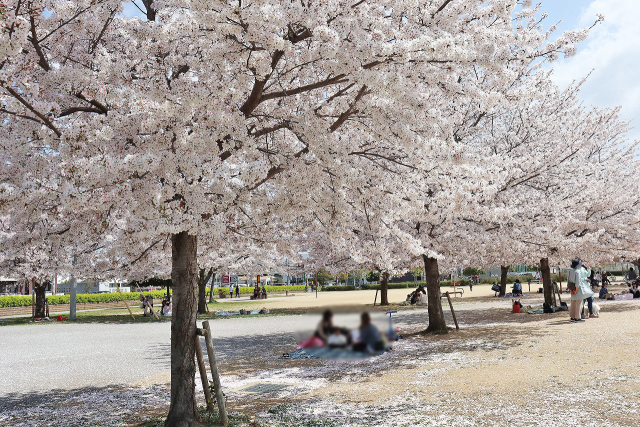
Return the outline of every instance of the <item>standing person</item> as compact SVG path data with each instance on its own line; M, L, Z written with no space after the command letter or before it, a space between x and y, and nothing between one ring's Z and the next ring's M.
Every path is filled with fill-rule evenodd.
M602 274L602 283L605 284L611 285L611 284L608 277L608 274L605 270Z
M234 292L233 286L230 282L229 284L229 290L230 298L233 298L233 290Z
M571 321L576 322L582 321L580 312L581 305L586 299L589 303L589 309L590 315L593 315L592 300L593 293L587 280L589 273L579 258L575 258L571 264L571 269L568 275L568 285L571 295L571 304L570 311Z
M598 282L596 280L595 270L592 269L589 276L589 282L592 287L595 286L597 287L598 286Z
M236 283L235 288L236 299L237 298L239 298L239 287L238 283Z
M630 267L629 269L628 276L628 280L632 282L638 277L633 267Z
M571 295L570 312L570 319L573 323L581 320L579 310L580 312L580 306L581 298L577 295L578 291L578 284L580 280L579 268L581 267L581 263L579 259L575 258L571 264L571 268L568 272L567 281L567 286L569 290Z

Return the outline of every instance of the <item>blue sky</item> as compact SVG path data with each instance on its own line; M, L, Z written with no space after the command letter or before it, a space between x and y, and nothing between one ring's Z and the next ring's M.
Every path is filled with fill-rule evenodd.
M589 105L597 105L603 107L613 107L622 104L622 115L625 120L640 121L640 80L638 76L640 68L640 48L636 47L640 40L640 24L636 23L640 15L640 0L534 0L533 4L542 3L542 10L548 14L546 27L562 21L558 27L558 35L563 31L588 27L594 22L598 13L605 14L605 21L593 29L588 40L580 44L577 54L573 58L559 60L554 66L554 80L562 87L576 80L591 74L581 93L582 99ZM141 16L140 11L127 1L124 14L128 16ZM633 140L640 139L640 124L638 129L631 130L630 136Z

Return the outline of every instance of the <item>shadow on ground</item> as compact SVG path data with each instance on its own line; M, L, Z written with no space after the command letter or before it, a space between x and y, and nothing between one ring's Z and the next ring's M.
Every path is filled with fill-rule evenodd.
M113 426L145 421L146 416L160 412L165 413L168 408L169 396L169 391L165 384L143 388L136 388L115 386L101 387L92 387L69 390L50 390L21 394L9 394L0 399L0 425L7 426ZM144 413L145 417L134 415Z

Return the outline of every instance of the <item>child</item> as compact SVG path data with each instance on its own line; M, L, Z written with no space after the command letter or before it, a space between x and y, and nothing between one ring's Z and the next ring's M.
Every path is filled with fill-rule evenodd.
M347 337L343 335L339 329L335 329L333 333L328 337L327 341L327 345L331 348L343 348L347 346Z

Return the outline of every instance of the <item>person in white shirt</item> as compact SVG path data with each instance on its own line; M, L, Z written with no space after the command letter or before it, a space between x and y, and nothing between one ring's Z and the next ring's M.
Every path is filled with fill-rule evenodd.
M335 329L333 333L328 337L327 341L327 345L331 348L343 348L347 346L348 342L347 337L341 333L340 329Z

